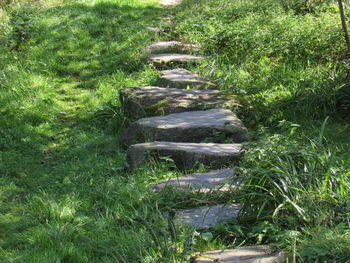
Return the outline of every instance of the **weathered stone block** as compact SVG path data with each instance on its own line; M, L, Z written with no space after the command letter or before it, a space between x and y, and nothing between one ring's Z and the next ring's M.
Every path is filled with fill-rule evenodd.
M194 90L196 89L189 90L148 86L150 87L130 87L121 89L120 92L121 97L128 112L132 117L138 118L147 116L164 115L189 111L210 109L215 108L227 108L239 105L236 99L232 96L230 97L219 91L209 90Z
M161 4L167 6L175 6L181 4L183 0L161 0L160 3Z
M221 170L216 170L205 173L200 173L190 174L177 178L173 178L169 180L163 181L152 187L152 191L159 192L166 188L170 188L175 191L181 191L200 192L223 191L227 191L235 189L241 185L242 181L235 173L235 169L219 169Z
M249 247L242 247L234 249L229 249L207 252L203 254L194 261L196 263L213 263L217 262L228 263L280 263L284 262L285 258L284 253L278 250L274 250L267 246L253 246Z
M159 68L163 68L170 67L187 64L191 64L200 62L203 58L199 56L195 56L186 54L179 54L173 53L171 54L156 54L149 56L149 60L153 63L153 65Z
M196 163L201 163L210 168L219 169L227 165L239 160L243 152L241 144L226 144L204 143L185 143L163 142L156 141L156 142L143 143L130 146L127 152L127 161L131 169L135 168L143 164L146 160L152 156L167 156L173 159L177 167L185 169L192 168Z
M220 224L224 223L228 220L237 217L242 209L241 205L235 204L229 205L204 206L192 209L183 210L176 213L175 220L177 220L183 224L194 228L197 230L203 230L212 228Z
M247 130L239 119L230 110L224 109L211 109L213 110L201 111L195 111L170 114L171 115L144 118L132 123L129 128L124 132L123 141L128 144L144 141L153 141L186 142L201 142L208 139L214 142L221 142L226 139L229 138L237 142L242 142L247 140Z
M216 85L212 83L206 79L196 74L194 74L187 70L185 69L179 68L177 69L169 70L165 70L161 72L161 75L159 79L156 84L157 86L174 88L183 89L189 88L204 89L216 89Z
M144 53L153 53L151 54L157 53L159 54L164 53L168 53L175 52L184 53L189 52L189 51L198 49L199 48L195 45L191 44L186 44L179 41L162 41L158 42L155 42L148 46L144 49L143 50Z

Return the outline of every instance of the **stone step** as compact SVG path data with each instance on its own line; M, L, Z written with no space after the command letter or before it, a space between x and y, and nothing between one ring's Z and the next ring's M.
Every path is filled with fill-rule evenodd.
M149 56L149 60L152 62L155 67L162 68L172 67L175 66L187 64L191 64L199 62L204 58L197 56L185 54L170 53L168 54L156 54Z
M160 19L163 20L164 20L165 24L169 26L170 25L174 22L171 21L173 21L173 17L175 16L172 15L163 15L165 16L160 16Z
M192 50L198 50L198 46L197 46L193 44L186 44L179 41L161 41L159 42L155 42L143 49L143 53L152 53L152 54L156 53L161 54L161 53L178 52L184 53L188 52Z
M127 151L127 160L128 164L131 169L135 168L143 164L148 158L152 157L167 156L173 159L178 168L188 169L193 167L196 163L201 163L210 168L219 169L227 165L239 160L243 152L242 145L240 144L226 144L204 143L185 143L163 142L157 141L155 142L151 142L132 145Z
M215 108L228 108L239 105L236 99L232 96L230 97L219 91L207 90L189 90L148 86L150 87L130 87L121 89L120 94L127 110L130 116L137 118L148 116L160 115L164 115L189 111L210 109Z
M161 72L161 75L159 79L156 84L157 86L174 88L183 89L191 88L202 89L216 89L216 85L212 83L206 79L185 69L179 68L177 69L169 70L165 70Z
M251 246L249 247L241 247L234 249L229 249L212 251L204 253L194 260L195 263L213 263L217 262L228 263L280 263L285 262L285 257L283 252L272 248L267 246Z
M200 173L190 174L177 178L173 178L169 180L163 181L152 187L152 192L159 192L166 188L170 188L176 191L202 192L207 193L213 191L229 191L235 189L241 185L242 181L235 173L235 169L219 169L221 170L216 170L205 173Z
M170 6L176 6L182 3L183 0L161 0L160 3L161 5Z
M201 207L179 211L175 215L175 220L187 226L192 227L199 231L212 228L218 225L225 223L227 220L238 217L239 213L243 206L236 204L231 204L229 205L203 206Z
M202 142L207 139L208 139L214 142L221 142L226 139L229 138L237 142L242 142L247 140L247 130L234 113L227 109L211 109L213 110L201 111L195 111L170 114L171 115L144 118L132 123L128 129L124 132L123 141L128 144L144 141L153 141L186 142Z
M157 27L146 27L147 30L155 33L159 33L163 30L161 28Z

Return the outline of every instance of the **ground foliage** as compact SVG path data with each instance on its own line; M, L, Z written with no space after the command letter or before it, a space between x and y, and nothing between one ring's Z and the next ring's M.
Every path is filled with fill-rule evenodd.
M234 0L188 0L179 8L173 26L161 24L159 16L174 13L161 8L150 1L124 0L73 1L69 0L25 1L1 1L0 18L0 222L0 262L187 262L192 252L247 244L274 244L295 254L300 262L346 262L349 257L349 132L349 109L348 62L336 2L319 0ZM168 192L156 196L147 190L150 185L160 180L181 175L168 158L131 173L125 171L125 152L120 145L120 134L129 121L118 98L118 89L125 86L153 84L158 74L154 68L148 65L140 49L154 40L164 38L146 31L144 26L161 26L169 36L200 44L206 59L202 64L191 69L213 79L223 91L240 95L242 107L235 109L249 128L252 142L246 145L246 154L237 171L248 179L242 192L233 194L180 194ZM246 205L242 218L201 234L184 229L174 229L172 222L173 209L240 200ZM200 166L192 171L206 171Z
M157 75L155 70L146 63L139 50L155 37L144 28L151 25L159 27L160 8L145 1L115 1L14 1L3 8L1 13L0 62L0 213L0 262L153 262L160 258L174 261L176 247L167 247L165 243L171 240L166 216L161 214L158 208L159 203L146 188L155 177L161 177L162 168L128 174L124 172L124 150L119 147L119 135L127 121L119 101L118 89L125 86L150 84ZM160 242L156 243L150 229L157 233L164 232ZM181 245L187 237L180 233L177 237ZM135 218L143 218L147 223L138 222Z
M240 223L229 228L232 235L251 243L273 243L289 249L300 262L346 262L349 258L348 239L349 229L349 168L350 164L349 151L349 64L336 1L286 1L278 0L256 1L194 1L188 0L185 6L176 18L176 35L181 36L187 40L200 44L208 60L196 70L217 81L222 90L240 95L244 106L238 112L250 128L253 141L245 146L247 150L239 172L247 177L247 183L238 199L246 205Z

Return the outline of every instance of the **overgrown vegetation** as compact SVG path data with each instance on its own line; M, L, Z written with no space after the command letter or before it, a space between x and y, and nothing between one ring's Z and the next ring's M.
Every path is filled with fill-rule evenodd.
M284 248L288 248L300 262L348 262L349 258L348 236L349 230L349 170L350 166L349 137L349 72L346 46L339 17L337 1L286 1L278 0L256 1L188 1L177 17L177 34L189 41L200 43L208 60L197 70L215 80L223 90L240 95L245 104L240 111L240 115L250 127L253 142L248 144L245 158L241 165L240 172L248 178L242 194L238 198L246 207L239 224L229 228L231 234L249 243L273 243Z
M336 0L188 0L179 8L171 30L158 18L174 12L162 9L153 1L123 0L79 0L19 1L1 2L0 11L0 262L187 262L193 252L248 244L271 244L287 250L300 262L347 262L349 258L349 195L350 139L349 112L350 108L349 65ZM224 91L238 95L244 106L236 110L250 130L252 141L246 145L247 152L239 167L239 173L248 179L242 192L225 194L181 194L168 192L156 195L147 190L155 182L180 175L169 158L131 173L125 172L125 156L119 140L120 134L129 121L118 98L120 87L153 84L158 74L139 51L153 40L165 39L169 36L200 44L206 60L193 70L209 77ZM224 201L244 203L245 207L242 217L225 225L201 234L185 229L174 229L172 218L174 209ZM167 34L155 36L146 30L145 26L160 26L166 28Z

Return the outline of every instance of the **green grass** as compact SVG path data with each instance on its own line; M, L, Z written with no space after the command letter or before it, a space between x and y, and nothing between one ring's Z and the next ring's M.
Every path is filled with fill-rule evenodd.
M229 233L247 244L274 244L290 251L301 262L347 262L349 257L347 239L349 228L349 216L348 199L350 158L349 143L349 105L348 64L345 56L346 48L343 38L336 1L281 1L277 0L259 1L220 1L188 0L176 17L176 34L186 40L201 45L206 61L194 70L216 81L221 89L238 95L245 106L237 112L251 131L252 142L246 145L247 152L240 166L240 173L248 177L243 193L236 196L245 206L245 211L238 224L228 227L223 233L223 237Z
M163 177L162 172L169 174L164 167L132 174L124 173L125 151L120 147L119 134L128 122L119 101L118 90L124 86L151 84L157 75L156 71L146 63L140 49L154 40L155 35L145 30L145 26L163 26L158 16L168 13L151 3L128 0L112 1L51 1L47 3L21 4L8 8L2 17L1 26L4 30L1 36L0 67L0 104L0 203L0 262L153 262L160 258L172 262L172 248L157 248L147 228L133 219L138 216L144 218L155 231L166 229L166 220L158 208L160 202L147 189L151 182ZM28 30L28 37L18 32L18 28Z
M350 147L348 64L336 4L332 1L310 1L306 8L303 1L265 0L189 0L174 10L163 9L153 1L121 0L59 0L39 1L15 1L9 6L2 4L0 17L0 262L186 262L192 252L254 244L270 244L286 249L301 262L346 262L349 257L349 189ZM149 186L161 180L182 175L169 159L143 167L133 172L125 172L125 153L119 136L130 121L119 100L118 91L121 87L153 84L159 74L139 51L153 41L170 37L200 44L205 61L191 69L212 79L223 90L240 98L243 106L237 113L249 128L252 141L246 145L246 153L237 171L248 179L242 192L210 195L166 192L156 195L147 190ZM206 202L232 202L238 200L246 205L243 216L209 232L199 234L188 229L170 230L172 209L198 206ZM146 26L168 27L160 17L175 13L176 17L170 35L155 35L145 30ZM199 166L194 171L205 171Z

